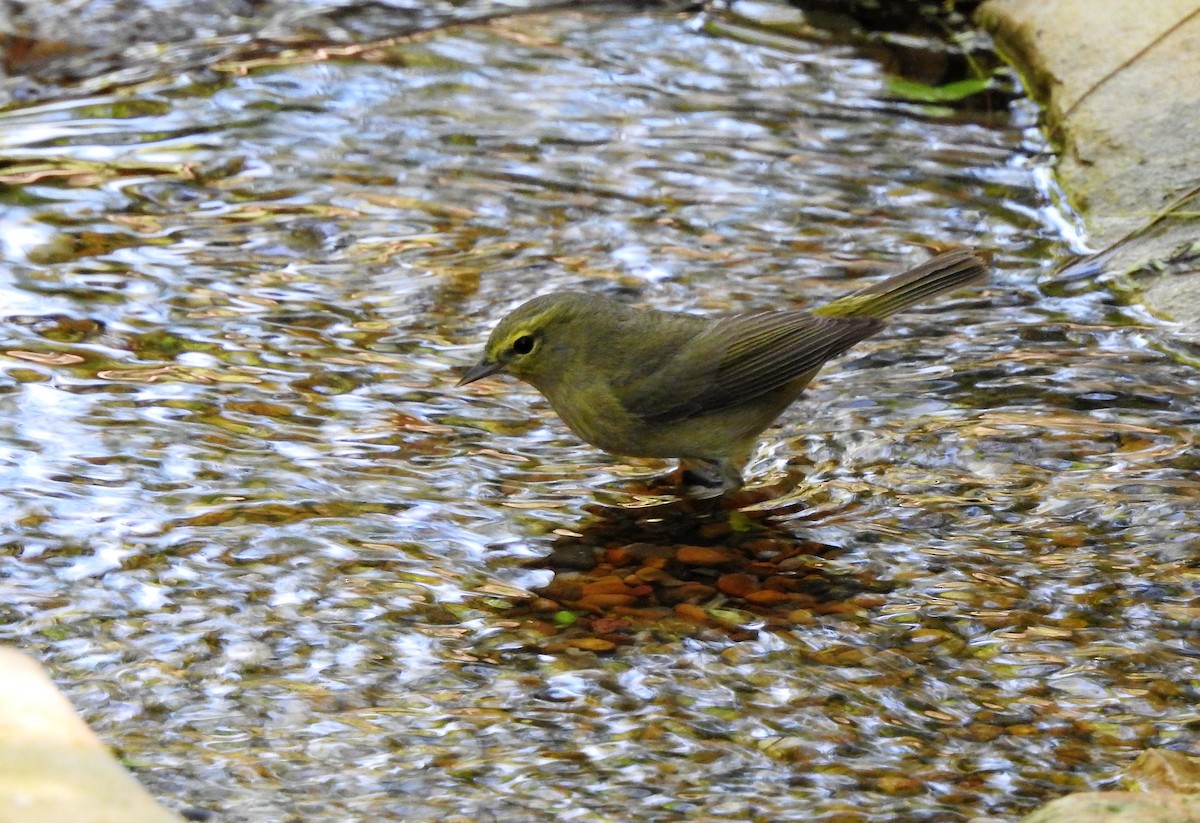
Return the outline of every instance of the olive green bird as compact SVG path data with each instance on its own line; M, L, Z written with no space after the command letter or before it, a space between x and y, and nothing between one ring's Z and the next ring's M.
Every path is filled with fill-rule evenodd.
M810 311L792 309L740 314L717 318L631 306L609 296L561 291L529 300L502 319L489 336L482 359L462 376L459 387L504 370L539 390L570 429L583 440L615 455L680 459L687 478L721 493L743 486L742 470L760 435L802 392L827 361L885 327L884 318L912 305L983 279L988 263L970 249L948 251L912 269Z

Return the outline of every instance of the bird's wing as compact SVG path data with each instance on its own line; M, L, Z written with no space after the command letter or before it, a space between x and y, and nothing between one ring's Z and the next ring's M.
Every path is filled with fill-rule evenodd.
M807 373L816 371L823 363L884 327L883 320L865 317L819 317L798 309L738 315L717 321L679 348L679 353L659 369L625 388L622 404L628 412L652 424L663 424L736 406L781 387Z

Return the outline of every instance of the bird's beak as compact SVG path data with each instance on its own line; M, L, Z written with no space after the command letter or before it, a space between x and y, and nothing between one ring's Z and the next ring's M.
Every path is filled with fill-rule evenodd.
M500 371L503 367L503 363L496 363L490 362L485 358L465 372L455 386L458 387L471 383Z

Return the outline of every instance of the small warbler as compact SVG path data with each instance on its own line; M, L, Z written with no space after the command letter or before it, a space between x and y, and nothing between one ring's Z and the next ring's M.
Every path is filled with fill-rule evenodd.
M491 332L482 359L462 376L459 387L503 370L539 389L568 427L581 439L615 455L680 459L686 481L706 488L708 496L743 486L741 471L760 435L801 393L826 361L884 328L884 318L911 305L982 279L988 270L984 258L967 248L946 252L910 270L809 311L794 309L739 314L716 318L632 306L611 297L577 292L560 292L534 298L509 313Z

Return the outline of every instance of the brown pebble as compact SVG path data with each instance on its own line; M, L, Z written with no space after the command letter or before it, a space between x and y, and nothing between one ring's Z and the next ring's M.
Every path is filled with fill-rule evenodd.
M534 620L526 624L527 628L544 636L548 637L556 635L560 629L556 625L548 621L542 620Z
M722 565L736 561L736 557L733 553L711 547L695 546L683 546L676 552L676 560L687 565Z
M972 740L982 742L988 742L1000 736L1004 731L1002 727L993 724L974 722L966 726L966 736Z
M924 788L924 781L917 778L900 775L884 775L877 780L877 788L886 794L909 796L919 794Z
M869 653L866 650L857 648L842 650L835 658L838 665L849 666L861 666L867 658Z
M801 554L782 559L777 565L781 571L794 571L811 569L814 564L812 557L808 555Z
M665 608L659 607L643 607L617 606L612 609L612 614L624 617L628 617L644 623L660 621L666 612Z
M547 585L537 593L546 598L560 602L571 601L578 599L582 593L582 584L577 576L558 575Z
M643 560L648 560L652 558L667 559L673 554L673 547L669 546L649 543L632 543L619 547L631 556Z
M601 638L592 637L573 638L566 642L567 647L597 652L610 651L617 647L615 642Z
M627 585L634 585L633 580L642 583L675 584L681 582L664 570L659 568L645 567L639 569L632 575L626 579Z
M707 622L708 616L704 609L689 603L679 603L674 608L675 613L681 617L696 622Z
M632 595L626 594L594 594L580 598L575 605L581 609L601 612L617 606L628 606L637 599Z
M773 605L786 602L792 602L794 598L788 593L767 589L763 589L745 594L746 602L761 605Z
M742 566L743 571L747 573L752 574L761 581L776 571L775 565L767 562L754 561L747 563Z
M749 574L733 573L723 575L717 579L716 586L719 591L729 596L743 598L759 589L759 580Z
M815 623L815 618L812 612L806 609L799 608L789 611L786 618L792 623L796 625L811 625Z
M705 538L711 538L723 536L732 532L732 527L728 521L717 521L704 524L699 530L699 534Z
M1182 693L1182 687L1177 683L1164 680L1155 680L1148 686L1150 693L1160 697L1174 697Z
M634 559L634 555L624 547L618 547L607 549L604 554L604 561L609 564L618 568L631 565Z
M706 600L712 597L716 592L714 587L692 581L676 586L662 588L658 593L658 601L668 605L687 602L696 602Z
M628 629L628 622L619 617L611 615L603 615L594 619L589 623L593 636L604 636L622 632Z
M837 602L819 603L814 605L814 611L825 614L854 614L860 611L858 607L850 603L842 601Z
M663 546L658 543L627 543L629 544L621 547L639 560L647 560L651 558L661 558L670 559L674 553L674 545Z
M651 723L648 725L642 726L636 737L642 741L654 741L661 740L665 734L665 730L663 726L658 723Z
M615 575L610 575L582 585L581 593L583 597L600 594L615 594L632 595L630 588L621 578Z

